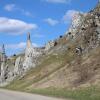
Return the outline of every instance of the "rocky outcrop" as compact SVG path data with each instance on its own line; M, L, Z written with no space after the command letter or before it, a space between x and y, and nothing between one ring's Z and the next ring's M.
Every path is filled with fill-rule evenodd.
M51 49L53 46L54 48L55 42L56 41L49 41L45 46L45 50L47 51Z
M0 66L1 64L0 69L0 83L4 82L5 81L5 77L6 71L5 72L6 61L5 48L3 44L2 48L1 59Z
M41 53L42 52L37 51L32 45L30 38L30 33L28 33L27 43L26 47L24 60L23 65L23 69L26 70L31 69L29 68L35 67L36 63L36 59L38 58Z
M76 44L76 48L80 48L80 46L83 51L81 52L88 52L92 49L98 46L100 46L100 1L95 8L88 13L84 14L80 13L78 13L74 16L71 27L67 33L67 37L66 38L71 40L75 40L74 41Z
M4 66L5 68L5 64L4 61L1 65L1 72L0 79L0 83L3 83L5 80L5 71Z
M67 35L71 36L69 35L73 35L74 38L75 34L75 32L76 34L79 28L82 24L84 21L84 17L87 15L79 12L77 12L73 17L71 26L68 33L70 33Z
M14 70L14 76L21 75L22 75L23 71L23 67L22 62L23 64L23 59L19 56L16 60Z
M33 47L32 44L31 40L30 39L30 33L28 33L27 39L27 43L25 52L24 56L20 55L13 57L12 57L8 59L6 59L5 50L3 45L3 47L2 54L1 52L0 59L0 85L2 86L6 85L18 76L23 77L21 76L25 75L26 71L27 71L31 68L36 66L37 62L37 60L42 53L43 53L44 49L38 48Z
M80 57L84 54L86 54L95 48L100 46L100 1L97 6L92 10L88 13L85 14L81 13L76 13L76 14L73 19L71 27L67 33L67 35L62 36L61 35L59 39L52 41L48 42L45 46L45 48L36 48L32 46L32 43L30 37L30 33L28 33L27 38L27 43L25 51L25 55L22 57L21 55L17 56L14 60L14 63L11 59L11 62L13 62L12 67L13 65L13 69L10 69L10 66L12 66L8 63L6 63L5 53L4 52L2 53L3 55L0 60L1 60L0 67L0 78L1 84L3 81L8 82L13 81L11 80L17 77L15 76L21 76L25 75L25 72L29 70L31 68L35 68L38 62L41 55L44 54L48 57L46 58L49 59L49 56L52 55L50 61L51 59L50 63L51 65L52 58L55 63L57 59L58 63L60 60L62 63L61 59L64 60L66 60L62 58L65 57L59 58L59 55L64 53L64 52L68 52L69 54L67 60L68 58L68 62L73 59L75 60L78 57ZM48 74L48 70L46 71L44 71L43 74L46 73L45 77L51 73ZM41 74L41 71L40 74L36 76L40 78ZM43 65L48 66L46 65L45 65L45 61ZM66 51L65 50L65 48L67 48ZM73 58L75 57L76 57L75 59ZM67 63L66 61L65 65ZM64 64L60 65L63 66L63 65ZM73 67L75 65L74 63ZM39 72L41 70L40 68ZM83 69L83 64L82 67ZM59 72L58 75L59 77ZM73 53L77 53L75 54ZM72 56L74 55L74 57ZM49 62L48 60L47 62ZM77 64L77 61L76 62ZM95 68L95 65L94 66ZM67 72L67 69L66 70ZM53 74L53 71L52 72ZM59 78L58 79L59 81ZM65 80L64 81L65 83ZM56 85L56 82L55 83Z

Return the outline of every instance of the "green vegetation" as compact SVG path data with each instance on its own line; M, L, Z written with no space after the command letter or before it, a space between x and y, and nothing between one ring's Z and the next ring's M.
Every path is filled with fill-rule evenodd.
M74 56L72 52L64 51L66 52L61 53L63 54L55 55L51 54L45 57L44 58L42 62L35 68L30 69L26 74L26 75L21 78L19 78L19 77L12 82L7 86L5 87L9 89L20 90L24 90L28 87L37 82L38 82L46 77L47 77L61 68L62 68L68 63L74 59L73 55Z
M73 70L78 73L79 73L79 76L81 76L81 79L78 80L77 83L72 83L75 84L72 86L76 86L76 84L78 85L77 86L88 82L89 79L95 75L94 72L97 73L97 71L99 71L100 66L99 62L100 56L100 48L97 48L92 50L87 54L82 55L82 59L78 58L75 52L75 47L77 46L78 42L77 43L72 41L68 46L67 44L67 50L65 44L63 44L65 48L61 48L61 50L59 50L55 48L53 48L53 52L46 55L45 55L39 59L40 61L40 62L36 67L31 69L27 72L25 76L21 77L17 77L15 80L5 87L6 89L10 89L20 91L39 94L50 96L52 96L64 98L70 98L73 100L100 100L100 87L93 86L85 88L83 88L79 89L79 88L73 90L68 90L68 88L56 88L52 87L40 89L36 89L33 87L35 83L37 83L46 78L47 78L47 81L49 81L49 76L63 68L67 65L68 65L68 68L71 67L69 68L73 67ZM79 61L83 61L81 62L85 64L84 65L84 66L81 63L79 63ZM74 62L73 64L71 63L72 61ZM60 43L59 45L61 45ZM83 67L85 66L87 67ZM15 57L16 59L16 56ZM63 74L63 71L62 72Z
M19 91L25 92L37 94L49 96L62 98L69 99L67 98L74 100L100 100L100 87L96 86L92 86L90 87L83 88L77 89L72 89L74 90L70 89L72 90L69 89L69 90L65 88L55 88L51 87L43 89L35 89L27 90L29 89L25 90L21 90Z
M64 98L70 98L74 100L100 100L100 88L95 86L91 86L91 87L78 89L76 90L59 89L54 88L40 89L34 89L28 92L35 93L49 96L52 96Z
M67 64L69 63L69 65L72 60L73 62L74 57L76 57L71 49L70 51L64 52L58 55L55 55L51 54L47 56L45 56L41 63L35 68L30 69L27 73L26 75L21 78L19 78L19 77L15 80L9 85L6 87L5 88L14 90L26 92L40 94L50 96L52 96L64 98L70 98L74 100L100 100L100 87L93 86L85 88L78 89L72 90L68 90L67 88L61 89L63 88L56 88L52 87L41 89L36 89L32 88L32 84L36 83L40 81L46 77L47 77L53 73L61 68L62 68ZM99 50L98 48L94 50L90 52L91 53L87 55L89 56L85 56L84 54L84 59L82 60L86 61L89 58L96 60L97 63L99 60L100 48ZM31 88L27 88L29 87L31 86ZM96 52L97 51L99 52ZM45 73L46 72L48 73Z

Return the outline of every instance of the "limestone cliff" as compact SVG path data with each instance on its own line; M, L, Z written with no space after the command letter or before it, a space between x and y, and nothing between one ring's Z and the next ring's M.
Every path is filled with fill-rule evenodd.
M43 51L42 49L38 49L35 47L33 47L30 37L30 33L28 33L27 38L27 43L25 53L23 54L16 55L12 57L10 57L6 59L5 51L4 49L4 45L2 49L3 49L0 57L0 62L1 60L0 65L0 79L1 85L5 84L4 85L8 84L14 79L18 76L22 77L29 69L35 67L37 63L37 60L42 53Z
M67 33L63 36L61 36L57 39L48 43L47 44L43 49L38 48L38 49L33 47L31 42L30 39L30 35L28 32L27 44L24 56L20 56L16 57L17 59L13 60L16 62L13 70L15 74L19 75L19 78L14 77L16 80L9 85L8 84L8 88L11 88L21 90L30 91L35 88L47 88L51 87L62 88L72 88L88 86L93 85L99 85L100 81L100 55L100 6L100 2L99 2L94 9L89 12L85 14L81 13L77 13L72 23L71 27ZM23 77L22 78L22 74L19 73L24 73ZM32 68L31 69L31 70L28 69ZM27 73L24 72L28 71L27 72Z
M36 61L37 57L41 54L41 52L36 50L32 45L30 38L30 34L29 32L27 38L28 36L27 40L27 44L26 47L24 60L23 65L23 69L26 70L30 69L31 68L36 66Z
M42 56L37 60L41 62L34 68L26 74L24 78L18 79L15 82L8 86L10 88L12 88L20 90L23 86L25 91L30 91L35 88L47 88L51 87L62 88L72 88L88 86L93 85L99 85L100 81L100 56L99 57L100 53L100 2L99 2L94 9L89 12L85 14L77 13L72 23L71 27L67 33L63 36L61 36L57 39L48 43L47 44L45 48L46 54ZM28 49L27 51L26 49L26 58L29 59L28 56L28 54L30 58L34 53L34 49L32 52L32 49ZM29 46L28 48L30 48L30 42L28 42ZM16 82L20 83L18 86L16 83ZM12 87L12 85L17 87L16 88ZM34 60L32 57L31 60Z

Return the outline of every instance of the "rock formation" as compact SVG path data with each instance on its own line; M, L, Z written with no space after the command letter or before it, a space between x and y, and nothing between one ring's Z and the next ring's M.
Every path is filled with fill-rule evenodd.
M16 59L15 63L14 74L14 76L21 75L22 75L23 71L23 67L22 62L23 64L23 60L20 56Z
M32 43L30 39L30 33L28 33L27 38L27 43L25 52L25 56L23 65L23 69L26 70L32 68L30 67L35 67L36 63L36 61L37 57L42 53L38 51L36 51L36 50L32 45Z
M10 82L15 78L17 77L15 76L23 76L25 73L27 71L31 68L36 66L37 62L37 60L42 53L43 53L44 49L40 48L33 47L32 44L30 37L30 33L28 33L27 36L27 42L25 51L24 56L20 55L14 57L10 57L9 59L6 58L4 44L2 47L2 52L0 54L0 84L4 85L9 83Z
M72 41L74 38L74 42L77 41L78 47L75 48L79 48L81 47L84 52L88 52L91 48L94 48L98 46L99 44L100 46L100 1L99 1L96 7L88 13L82 14L84 13L76 13L76 14L73 18L71 27L67 33L67 38L66 36L67 40L69 37Z
M73 34L73 36L74 36L76 32L77 32L79 27L81 26L84 21L84 18L85 14L78 12L73 16L73 17L71 26L69 30L69 33Z
M42 54L45 54L48 58L46 59L49 59L50 54L52 54L54 58L52 59L56 59L57 57L58 61L62 59L58 59L59 58L60 52L61 52L62 55L67 47L67 52L71 51L70 54L67 59L69 59L69 58L74 52L77 53L78 56L80 56L87 53L91 50L99 46L100 46L100 0L98 4L93 10L92 10L88 13L84 14L82 13L78 13L74 16L71 27L67 33L67 35L65 36L61 36L60 39L59 39L52 41L48 42L45 47L46 48L39 48L33 47L31 40L30 33L27 34L27 39L26 48L23 56L21 55L17 55L16 57L12 57L12 59L11 60L7 59L6 58L4 46L4 44L2 48L2 53L0 53L0 81L1 83L6 82L10 82L18 76L23 76L26 72L27 71L31 68L35 68L37 64L38 61L39 63L39 59ZM46 74L46 72L48 76L48 70L41 73ZM40 74L35 77L39 76L40 79L41 71ZM55 44L57 46L54 48ZM48 52L51 50L53 52ZM72 56L71 60L73 58ZM12 68L9 67L13 66L12 67ZM49 53L44 53L47 52ZM68 42L65 42L66 41ZM56 60L55 61L56 63ZM59 76L59 73L58 74Z
M45 50L47 51L53 47L54 47L55 43L54 41L49 41L45 46Z
M3 43L1 55L1 59L0 66L1 64L0 69L0 83L4 82L5 80L5 74L6 74L5 70L6 62L6 57L4 44Z

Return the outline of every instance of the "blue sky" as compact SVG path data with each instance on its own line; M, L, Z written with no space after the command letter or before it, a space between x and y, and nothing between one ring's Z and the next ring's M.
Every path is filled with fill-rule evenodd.
M56 39L59 35L63 35L68 29L70 25L71 19L72 18L71 14L78 11L84 12L84 13L89 11L93 8L94 8L98 0L0 0L0 45L2 45L4 43L6 45L6 49L7 55L11 55L15 53L17 53L21 51L25 48L26 38L26 33L30 31L31 35L32 42L34 46L42 46L50 40Z

